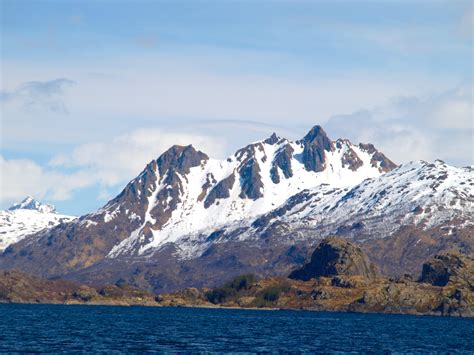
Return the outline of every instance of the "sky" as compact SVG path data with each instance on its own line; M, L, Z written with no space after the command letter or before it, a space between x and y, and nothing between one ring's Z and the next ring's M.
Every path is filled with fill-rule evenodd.
M314 125L321 124L331 138L348 138L355 143L370 142L398 164L420 159L431 161L440 158L452 166L474 165L473 75L474 13L472 1L171 1L86 1L0 0L0 115L0 208L5 208L28 195L53 204L64 214L79 215L94 211L113 197L150 162L173 144L192 144L213 158L224 158L248 143L266 138L273 132L290 139L299 139Z

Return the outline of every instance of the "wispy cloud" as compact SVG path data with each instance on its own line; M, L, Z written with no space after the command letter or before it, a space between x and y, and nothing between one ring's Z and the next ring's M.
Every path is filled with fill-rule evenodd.
M91 139L102 139L106 136L118 135L132 127L157 126L176 128L180 125L188 123L200 124L204 121L241 122L238 126L248 126L249 121L258 122L276 127L276 131L285 133L291 128L303 132L315 124L323 124L329 117L342 112L353 112L362 108L383 104L388 98L402 94L413 95L429 87L438 87L437 78L396 77L390 73L368 75L360 72L349 75L294 76L244 73L227 70L232 64L231 57L242 56L236 51L222 53L210 52L213 60L200 56L148 55L119 58L109 63L98 61L86 66L79 64L65 73L59 68L46 65L39 65L26 68L20 64L6 63L9 69L8 82L10 87L30 76L57 77L65 74L79 83L66 92L65 96L55 96L54 102L61 102L70 113L67 120L58 121L56 115L41 115L42 125L36 125L38 116L12 105L5 110L5 117L15 117L16 122L7 120L4 125L4 144L16 145L22 142L42 144L47 143L85 142ZM244 144L255 137L251 135L243 135L239 144ZM89 73L104 73L98 76ZM283 131L277 127L287 127Z
M4 104L10 104L19 105L23 110L34 111L44 110L64 114L69 113L63 98L65 90L75 84L75 82L69 79L63 78L60 78L48 81L31 81L23 83L17 88L12 91L0 91L0 102Z

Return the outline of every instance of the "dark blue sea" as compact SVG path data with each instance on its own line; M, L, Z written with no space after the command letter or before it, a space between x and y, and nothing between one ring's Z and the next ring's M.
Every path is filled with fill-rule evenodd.
M18 305L2 304L0 308L0 352L207 352L315 352L459 352L472 353L474 349L474 319L387 315L290 311L270 311L176 308L40 305Z

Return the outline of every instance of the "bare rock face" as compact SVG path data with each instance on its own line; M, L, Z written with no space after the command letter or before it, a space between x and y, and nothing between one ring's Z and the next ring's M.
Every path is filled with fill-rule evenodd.
M350 170L355 171L362 166L363 166L363 162L352 148L349 148L344 154L342 157L342 166L345 167L349 168ZM342 148L341 140L336 142L336 147L341 148Z
M257 151L264 152L264 148L262 143L254 143L256 144L251 144L237 151L235 155L240 164L238 171L240 179L241 192L238 196L243 199L249 199L256 200L263 197L262 190L264 186L263 185L260 166L256 158ZM267 156L264 156L264 160L266 160ZM272 137L270 137L270 141L272 141Z
M383 154L376 149L373 144L366 144L360 143L359 146L360 149L367 152L373 155L371 160L371 164L374 168L375 167L379 166L379 170L382 172L387 172L392 170L396 168L398 166L394 163Z
M287 179L293 176L293 172L291 162L293 155L294 150L289 143L287 144L277 152L275 156L274 160L272 164L272 168L270 172L272 181L276 184L280 182L280 177L278 172L278 168L281 170L285 178Z
M445 286L451 283L467 283L474 287L474 259L471 257L459 254L447 253L448 254L437 255L423 265L421 279L420 277L420 282L424 282L429 283L435 286Z
M375 267L369 262L368 258L359 247L343 239L335 237L330 237L321 242L312 254L310 262L299 269L292 272L289 277L293 279L306 281L312 278L321 277L329 277L341 275L350 276L359 275L369 279L374 279L377 275Z
M255 159L250 159L240 170L240 178L242 190L239 196L241 199L247 198L255 200L259 198L263 197L262 191L263 185L260 173L260 168L258 164Z
M316 172L323 171L325 166L325 151L331 151L331 147L332 148L330 139L327 137L326 132L318 125L313 127L303 139L301 142L304 146L304 149L302 155L303 163L307 171L312 171Z
M224 199L230 197L230 190L232 189L235 182L235 173L232 173L231 175L217 183L212 189L208 195L204 203L204 208L209 208L213 204L214 204L217 199Z

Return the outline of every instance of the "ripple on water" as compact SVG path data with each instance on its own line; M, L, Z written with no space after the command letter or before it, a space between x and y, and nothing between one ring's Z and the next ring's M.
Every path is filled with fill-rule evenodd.
M268 311L212 309L131 307L42 305L0 305L0 351L15 352L87 351L93 352L200 351L261 351L276 351L381 352L385 351L406 352L474 352L474 319L384 315L289 311Z

